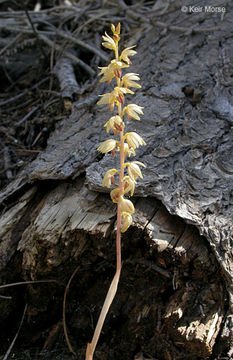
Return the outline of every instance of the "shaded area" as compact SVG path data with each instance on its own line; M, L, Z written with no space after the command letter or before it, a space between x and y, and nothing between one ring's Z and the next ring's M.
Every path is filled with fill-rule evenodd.
M139 353L160 359L175 358L183 358L188 354L194 358L205 358L212 354L214 344L227 310L227 295L217 261L210 254L205 239L201 237L193 226L185 224L180 218L170 215L160 202L152 198L137 200L135 204L135 222L129 233L124 235L122 248L124 262L121 280L118 293L106 321L95 358L112 358L120 359L123 353L126 359L136 358ZM53 278L58 280L56 284L30 285L23 289L25 299L29 306L21 340L23 344L38 346L45 352L53 348L57 338L62 336L61 312L64 287L74 269L79 268L70 288L67 299L66 316L71 341L78 356L83 356L85 350L86 340L90 338L110 282L114 273L115 253L114 238L115 209L107 196L86 192L80 180L73 186L67 183L60 185L41 197L35 208L31 213L30 225L26 227L18 244L18 251L7 265L14 269L17 261L22 263L20 277L24 279L38 279ZM9 309L5 308L10 300L2 300L1 323L8 322ZM11 313L20 306L11 302ZM12 288L11 293L14 297L20 292ZM2 294L9 295L8 288ZM52 334L55 327L55 337L53 341Z

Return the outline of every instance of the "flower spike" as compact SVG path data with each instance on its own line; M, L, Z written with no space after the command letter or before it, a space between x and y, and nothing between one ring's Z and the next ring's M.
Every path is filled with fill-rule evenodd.
M108 105L111 112L117 108L117 112L105 122L104 127L107 133L112 132L117 139L108 139L101 143L97 150L103 154L110 153L114 156L119 152L119 170L114 168L107 170L103 178L102 183L103 187L111 188L110 195L112 202L117 204L116 246L116 272L106 297L93 337L92 342L88 344L86 352L86 360L93 360L93 356L100 333L109 308L115 296L119 280L122 265L121 258L121 234L127 231L133 221L132 214L135 212L134 203L125 197L133 196L135 189L137 179L142 177L141 166L145 167L144 164L138 161L126 162L126 159L136 155L135 151L140 145L147 145L140 135L135 132L130 132L124 133L125 127L124 116L127 115L128 119L132 118L136 120L140 120L140 115L143 115L143 107L135 104L124 105L127 100L128 95L133 95L134 93L131 88L139 89L141 86L138 82L140 79L139 74L130 72L122 74L130 66L131 62L130 57L136 55L135 46L127 47L120 54L118 46L121 28L120 23L116 25L111 24L112 37L105 32L102 45L106 48L114 52L115 57L107 66L99 67L100 71L100 82L108 82L115 81L115 85L110 92L101 95L97 105ZM114 189L115 182L117 185Z

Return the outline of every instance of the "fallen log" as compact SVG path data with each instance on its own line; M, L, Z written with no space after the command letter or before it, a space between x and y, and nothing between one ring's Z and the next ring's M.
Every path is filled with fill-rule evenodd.
M231 356L233 351L232 314L232 151L232 88L231 77L232 41L229 35L233 7L229 5L227 14L214 34L196 31L190 34L180 31L156 32L150 23L138 46L138 52L133 71L140 73L143 92L137 94L137 103L144 106L145 119L140 122L129 122L129 129L139 131L148 146L137 152L138 159L146 164L143 181L138 186L135 201L136 212L133 226L125 235L123 241L124 262L119 290L105 325L96 358L107 359L108 355L120 359L123 353L125 359L142 358L177 359ZM102 85L96 85L91 93L75 102L70 116L58 124L48 140L47 148L10 183L0 194L2 213L0 218L1 232L0 252L1 256L1 283L19 279L27 281L54 278L61 283L47 286L28 285L24 292L27 297L29 324L36 323L43 329L51 328L61 320L60 310L65 285L76 267L79 267L68 296L68 327L77 356L83 356L86 343L92 335L92 322L95 323L114 271L115 209L100 184L105 168L114 167L114 160L109 156L100 157L96 151L98 144L105 138L102 129L107 114L95 105L97 95L105 91ZM17 307L18 289L5 290L0 294L14 296L16 300L1 299L1 321L3 325ZM182 20L186 28L195 26L196 19L178 11L167 15L167 22ZM217 17L204 17L200 14L204 28L214 28Z

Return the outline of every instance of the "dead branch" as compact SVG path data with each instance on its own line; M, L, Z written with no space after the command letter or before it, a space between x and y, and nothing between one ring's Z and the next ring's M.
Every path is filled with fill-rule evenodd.
M27 310L28 304L26 304L24 309L20 324L16 334L11 343L3 359L3 360L7 360L8 357L15 343L15 341L16 341L22 326L25 315Z

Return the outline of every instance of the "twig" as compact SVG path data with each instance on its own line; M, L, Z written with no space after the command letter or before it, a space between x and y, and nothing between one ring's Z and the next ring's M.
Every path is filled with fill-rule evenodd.
M37 105L28 113L20 120L14 125L17 127L18 127L30 117L40 106L40 104Z
M70 34L70 33L68 34L63 31L59 30L57 30L56 33L63 38L68 40L88 50L98 56L105 61L107 61L110 59L105 55L98 49L93 45L89 45L88 43L84 42L81 40L77 39Z
M10 296L8 296L0 295L0 298L5 299L9 299L9 300L13 298Z
M19 34L11 41L2 49L1 48L0 55L0 56L3 55L4 52L9 48L16 43L18 43L22 35L23 34Z
M31 99L27 99L26 101L19 104L11 107L7 107L6 111L9 112L15 110L17 110L21 108L26 108L26 106L30 104L35 102L34 99L30 98ZM2 122L2 125L6 125L10 123L12 120L13 119L9 120L6 122Z
M64 51L63 54L64 55L72 60L73 62L77 64L84 69L89 73L89 75L93 76L96 74L94 70L88 65L82 61L82 60L71 54L66 51ZM63 50L61 46L56 44L55 46L54 43L54 42L49 39L45 36L41 34L39 34L39 38L45 42L45 43L51 47L53 47L54 45L55 50L60 51L62 51Z
M6 284L4 285L0 285L0 289L5 288L6 288L14 286L25 285L29 284L46 283L58 283L58 281L56 280L50 279L52 280L40 280L19 282Z
M47 58L45 57L47 57L45 52L43 48L40 43L40 39L39 38L38 33L35 27L28 11L26 7L24 7L25 11L25 13L28 19L34 33L38 41L38 44L42 54L45 59Z
M18 330L16 334L7 351L3 359L3 360L7 360L8 357L13 347L18 336L23 323L24 318L27 310L28 304L26 304L24 309L20 324Z
M6 176L9 180L13 178L13 175L11 169L11 160L9 150L7 146L5 146L4 151L4 167L6 172Z
M69 351L70 352L76 355L76 354L73 349L70 343L67 330L66 321L66 299L69 288L70 285L72 280L79 269L80 268L78 265L72 274L69 280L65 289L63 301L63 326L65 338Z
M32 154L37 154L41 152L41 150L34 150L22 149L18 149L20 150L16 150L17 154L22 155L26 155L24 156Z
M144 259L141 259L137 261L134 261L138 263L139 263L148 267L152 269L157 272L163 276L167 278L171 278L171 276L170 272L160 267L153 263L155 262Z
M5 100L0 103L0 106L3 106L13 102L19 99L24 96L29 92L37 88L41 85L48 81L50 77L47 77L43 79L36 84L34 85L30 88L26 90L25 90L19 94L9 99Z
M54 6L54 7L42 10L41 9L38 13L33 10L29 11L31 10L28 11L31 16L35 16L35 17L41 14L44 15L49 14L55 12L61 13L62 10L72 10L79 13L82 10L77 7L73 6L59 5L61 6ZM4 18L5 17L9 18L16 17L21 17L25 15L25 11L19 11L15 10L17 11L6 11L0 12L0 16Z

